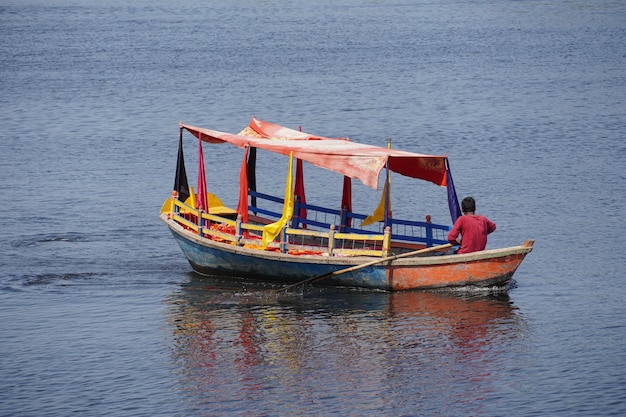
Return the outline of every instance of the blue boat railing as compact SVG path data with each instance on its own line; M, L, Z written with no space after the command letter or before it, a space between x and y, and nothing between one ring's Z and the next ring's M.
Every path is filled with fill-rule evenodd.
M367 226L362 226L363 221L369 216L342 210L335 210L315 205L302 203L296 199L294 206L294 212L290 226L294 229L304 228L309 229L329 230L333 226L338 233L368 234L384 234L384 226L382 222L377 222ZM423 244L428 247L448 243L447 235L451 227L430 222L430 216L426 216L426 222L389 218L391 230L391 239L411 243ZM250 191L249 195L256 198L256 205L249 205L249 211L277 219L281 217L284 199L258 192ZM306 217L301 217L302 211L306 211ZM272 205L276 210L264 208ZM259 202L263 202L264 206L259 208Z
M285 227L277 239L269 243L267 249L293 254L310 254L336 256L387 256L390 252L390 232L381 234L358 234L337 232L333 224L328 230L322 231ZM228 243L239 246L261 248L263 243L261 238L265 224L243 223L240 214L235 220L230 217L212 214L194 208L174 198L172 202L173 210L168 213L168 218L174 221L186 229L192 231L199 236Z
M450 227L432 223L429 216L422 222L397 219L390 219L390 226L384 228L381 222L374 223L365 227L361 225L367 216L360 214L343 212L314 205L296 202L291 227L285 227L277 238L269 244L269 249L278 250L284 253L305 253L325 254L336 256L387 256L392 248L398 247L407 249L432 246L447 243L446 237ZM176 199L171 199L172 207L168 215L183 227L193 231L201 236L241 246L260 247L264 226L281 217L284 199L256 192L250 192L257 204L249 206L250 222L244 223L234 210L228 209L228 214L211 214L196 209ZM263 207L257 205L262 201Z

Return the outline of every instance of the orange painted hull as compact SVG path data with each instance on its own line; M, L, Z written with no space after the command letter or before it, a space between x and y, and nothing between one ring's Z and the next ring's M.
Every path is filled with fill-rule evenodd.
M438 264L417 265L413 262L406 262L406 265L392 265L387 268L387 274L390 290L406 290L418 288L435 288L457 286L502 286L507 284L529 251L525 251L503 255L494 253L492 258L487 252L498 252L496 251L484 251L476 254L460 255L453 255L442 257L437 257Z

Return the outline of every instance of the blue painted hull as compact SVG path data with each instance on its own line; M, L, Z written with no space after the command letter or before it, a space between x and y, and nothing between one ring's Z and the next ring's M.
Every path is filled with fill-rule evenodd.
M350 267L364 261L353 262L329 263L331 258L313 257L296 257L272 252L246 249L204 239L200 241L193 236L187 236L174 229L170 228L183 253L195 271L201 274L211 275L235 276L275 282L294 283L307 278L317 276ZM381 266L372 266L325 280L325 284L343 286L361 287L375 289L389 289L385 268Z

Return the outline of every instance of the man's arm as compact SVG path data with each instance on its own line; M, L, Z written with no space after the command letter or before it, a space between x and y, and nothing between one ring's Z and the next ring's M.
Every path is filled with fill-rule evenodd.
M453 245L460 245L461 241L458 237L460 233L460 219L462 218L458 218L453 227L450 231L447 237L449 243Z

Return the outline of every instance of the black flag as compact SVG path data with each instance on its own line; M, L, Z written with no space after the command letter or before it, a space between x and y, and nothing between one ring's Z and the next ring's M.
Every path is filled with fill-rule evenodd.
M178 157L176 171L174 190L178 192L178 196L179 200L184 202L190 195L187 177L184 162L183 150L183 146L182 139L183 130L181 127L179 138Z

